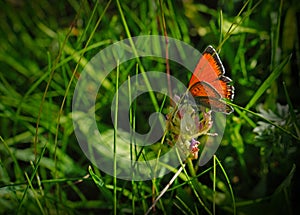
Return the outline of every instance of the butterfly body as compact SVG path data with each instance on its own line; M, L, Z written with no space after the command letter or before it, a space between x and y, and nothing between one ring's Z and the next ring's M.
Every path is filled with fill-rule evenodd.
M232 101L234 96L234 87L229 84L233 81L225 75L225 71L224 67L216 51L212 46L208 46L203 53L197 65L189 82L188 88L193 97L198 105L210 108L212 110L218 112L222 112L226 114L229 114L233 112L233 108L225 103L222 99L226 99Z

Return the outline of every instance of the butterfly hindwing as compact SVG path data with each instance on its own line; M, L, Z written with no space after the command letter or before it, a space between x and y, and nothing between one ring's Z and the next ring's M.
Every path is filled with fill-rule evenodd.
M229 105L228 105L224 102L222 100L214 99L216 98L202 97L194 97L195 101L197 105L205 107L211 109L212 111L225 113L226 114L231 114L233 112L233 108Z
M219 99L221 99L221 95L216 91L214 87L213 87L209 84L206 82L198 82L191 86L190 91L193 97L211 97Z

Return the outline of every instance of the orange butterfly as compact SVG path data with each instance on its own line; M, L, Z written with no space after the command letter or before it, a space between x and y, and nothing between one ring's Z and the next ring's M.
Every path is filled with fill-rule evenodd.
M212 46L208 46L203 53L197 65L189 82L188 87L197 104L201 106L207 107L214 111L229 114L233 112L233 108L225 103L222 99L227 99L232 101L234 96L234 86L230 85L231 79L225 76L224 77L225 70L219 57L216 51Z

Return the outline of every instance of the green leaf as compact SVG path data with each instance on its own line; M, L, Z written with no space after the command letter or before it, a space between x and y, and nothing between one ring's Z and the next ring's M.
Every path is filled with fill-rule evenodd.
M246 109L250 109L258 100L261 96L273 83L278 77L281 73L284 67L290 60L291 59L291 55L287 57L282 63L278 65L270 75L264 82L256 92L251 99L245 108Z

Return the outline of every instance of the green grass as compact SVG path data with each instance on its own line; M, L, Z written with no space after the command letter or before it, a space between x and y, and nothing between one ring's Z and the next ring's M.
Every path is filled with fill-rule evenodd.
M0 161L0 214L97 214L101 213L116 214L145 214L159 195L155 208L158 214L297 214L299 207L296 201L300 187L299 180L300 133L299 128L300 87L299 60L300 53L298 19L300 8L296 1L204 1L137 1L58 1L54 3L44 0L24 2L18 1L4 1L0 3ZM72 97L79 76L87 62L96 54L113 43L129 37L152 34L169 36L185 42L202 52L210 44L218 50L228 76L232 79L236 90L233 105L235 112L227 117L226 128L221 144L213 158L205 166L198 166L196 161L189 160L177 168L169 167L170 173L162 177L146 181L127 181L111 176L100 170L84 155L75 137L72 119ZM118 151L118 131L112 127L110 105L117 88L131 76L149 70L166 72L166 60L148 57L132 60L118 66L105 80L99 90L95 106L97 123L105 138L110 138L116 142L106 144L115 145L114 149ZM154 92L135 99L130 109L130 121L138 133L145 133L149 130L148 117L152 112L157 111L167 114L170 106L168 98ZM154 158L168 149L167 138L150 147L130 147L131 156L144 160L146 156ZM170 61L170 74L187 84L190 76L186 69ZM151 89L150 85L141 86L137 83L129 88L129 92L137 86ZM173 177L175 182L168 184Z

